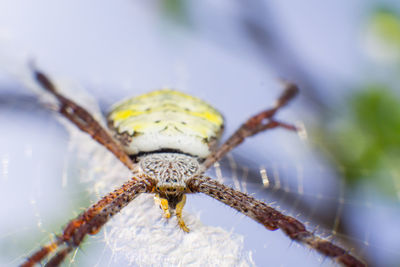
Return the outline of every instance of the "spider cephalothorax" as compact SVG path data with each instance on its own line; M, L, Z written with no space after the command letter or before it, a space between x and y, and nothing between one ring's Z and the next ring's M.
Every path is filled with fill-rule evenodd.
M73 249L77 248L88 234L96 234L109 219L120 211L141 193L154 193L158 204L164 212L165 217L169 218L174 210L180 227L185 231L189 231L182 218L182 210L186 200L186 193L203 193L235 209L271 230L281 229L289 238L306 245L345 266L366 266L362 262L353 256L346 250L309 232L303 223L272 208L266 204L248 195L230 188L203 174L205 171L248 137L269 129L280 127L293 131L298 130L295 126L276 120L275 115L278 110L287 105L297 93L298 89L294 84L285 83L286 89L276 102L275 106L256 114L239 127L235 133L219 147L214 146L223 129L223 119L220 113L200 99L172 90L159 90L123 101L115 106L108 116L108 123L115 139L96 121L90 113L76 103L60 94L50 80L41 72L34 70L34 77L45 90L55 96L59 103L58 112L68 119L115 155L132 173L133 177L119 188L105 196L77 217L70 221L55 241L43 247L27 259L22 265L26 267L41 263L48 255L53 254L45 266L58 266Z
M190 192L187 186L187 182L192 178L200 174L200 164L196 158L188 155L177 153L154 153L139 158L139 172L148 178L154 180L156 185L155 189L156 193L156 202L165 213L165 218L170 218L171 212L176 210L176 214L178 218L178 222L180 226L184 231L188 232L189 230L186 226L182 218L182 210L186 200L186 196L184 194Z
M186 192L186 181L200 173L200 165L197 159L191 156L175 153L158 153L156 154L152 154L141 157L139 163L140 168L145 175L157 181L157 185L156 186L157 192L172 195L181 194Z
M151 154L141 157L139 163L140 169L144 175L156 181L156 189L158 193L168 195L178 195L187 192L186 183L189 179L200 173L200 165L198 161L195 157L177 153L157 153L155 154Z

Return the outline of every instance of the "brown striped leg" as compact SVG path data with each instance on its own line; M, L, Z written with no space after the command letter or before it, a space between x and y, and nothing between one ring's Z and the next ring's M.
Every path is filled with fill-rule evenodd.
M55 241L48 245L43 247L28 258L20 267L29 267L38 264L50 254L57 253L47 262L46 266L58 266L73 249L79 246L82 241L87 234L93 235L99 232L102 226L114 215L118 212L137 196L141 193L149 193L153 191L154 186L154 182L149 180L138 180L135 176L131 181L126 182L123 186L107 195L76 218L69 222L69 223L64 229L63 233L57 237Z
M277 111L288 104L298 93L298 89L296 85L291 83L285 83L285 90L278 99L274 107L261 112L255 115L249 119L237 130L235 132L230 138L215 151L207 157L203 164L203 168L207 169L213 164L218 161L234 148L240 144L248 137L269 129L280 127L293 131L297 131L297 128L295 126L278 121L273 118Z
M305 226L301 222L294 218L283 214L267 205L266 204L238 191L232 189L208 177L202 177L198 178L194 178L188 182L188 186L192 192L201 192L233 208L263 225L270 230L280 229L293 240L306 245L341 264L344 266L361 267L366 265L362 262L350 254L344 249L334 244L315 235L311 232L307 230Z
M70 99L60 94L49 78L43 73L34 69L33 71L35 79L44 89L56 97L59 102L59 108L58 112L75 124L78 128L87 133L95 140L99 143L104 146L110 151L126 166L131 170L135 169L132 161L122 148L108 133L93 117L89 112Z

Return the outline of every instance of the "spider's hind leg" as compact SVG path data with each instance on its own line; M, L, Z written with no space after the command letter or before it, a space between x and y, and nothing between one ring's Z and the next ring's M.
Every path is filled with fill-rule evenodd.
M94 118L88 111L70 99L60 93L50 79L41 71L33 69L33 73L34 77L44 90L52 94L59 101L59 108L58 112L74 124L81 130L89 134L92 138L105 147L111 152L126 166L131 170L134 170L134 164L127 154L124 151L120 144L115 141L108 133Z
M299 90L295 84L287 82L284 82L285 89L278 99L273 107L256 114L250 118L236 130L232 136L215 151L209 155L203 163L203 167L207 169L213 164L223 158L227 153L240 144L248 137L252 136L260 132L279 127L292 131L297 131L297 128L293 125L278 121L274 119L274 115L283 107L287 105L297 94Z

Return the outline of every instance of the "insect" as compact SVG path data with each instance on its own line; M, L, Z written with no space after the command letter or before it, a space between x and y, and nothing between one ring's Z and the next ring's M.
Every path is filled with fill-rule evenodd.
M131 171L133 177L119 188L108 194L67 224L62 233L56 236L55 241L41 248L30 256L21 266L33 266L47 260L46 266L59 266L70 253L79 246L87 235L94 235L109 221L112 216L118 213L141 193L150 193L155 195L156 202L167 219L176 215L180 229L185 232L190 232L190 226L186 226L182 213L186 200L186 194L203 193L229 206L263 225L269 230L281 229L288 237L313 249L345 266L364 266L366 265L344 249L315 235L306 229L305 225L293 217L287 216L252 197L228 187L205 175L205 171L248 137L267 130L280 127L292 131L298 131L295 126L275 119L275 114L289 103L298 93L297 85L286 83L285 88L273 107L255 115L242 124L226 142L218 147L217 143L224 127L223 117L217 110L198 98L173 90L159 90L126 100L116 105L108 115L107 119L111 134L98 123L88 111L60 93L49 78L39 70L33 69L33 76L42 88L54 96L58 102L58 112L105 147Z

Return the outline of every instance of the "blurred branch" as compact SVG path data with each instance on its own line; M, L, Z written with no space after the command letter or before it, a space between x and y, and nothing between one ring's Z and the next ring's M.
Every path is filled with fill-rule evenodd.
M265 2L257 1L237 1L243 6L242 24L249 38L255 45L258 49L258 53L266 65L270 66L276 71L277 75L290 81L297 83L301 89L302 94L306 96L314 104L314 108L319 112L325 110L325 104L322 98L318 93L322 88L317 89L315 79L312 74L308 73L305 66L298 58L290 46L296 44L288 44L284 41L284 37L277 29L275 21L273 16L266 6ZM268 23L264 20L268 19Z

